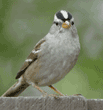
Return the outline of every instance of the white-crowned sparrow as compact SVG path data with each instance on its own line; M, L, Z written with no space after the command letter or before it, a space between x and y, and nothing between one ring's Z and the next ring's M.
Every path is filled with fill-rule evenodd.
M51 88L60 95L64 95L51 85L59 81L73 68L76 63L80 50L79 36L78 36L76 27L75 27L74 23L74 19L70 13L64 10L61 10L54 15L54 21L50 29L50 30L46 36L38 42L30 54L25 61L19 72L17 74L16 79L19 79L13 86L2 95L2 97L15 97L19 95L22 92L30 85L31 85L39 90L40 92L44 93L46 92L39 88L39 86L48 86Z

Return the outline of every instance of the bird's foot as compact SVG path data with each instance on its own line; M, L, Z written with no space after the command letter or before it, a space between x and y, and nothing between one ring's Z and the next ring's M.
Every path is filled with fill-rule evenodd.
M45 92L42 92L42 96L45 97L49 95Z
M53 97L57 99L59 99L59 96L61 95L55 94L50 94L47 96Z

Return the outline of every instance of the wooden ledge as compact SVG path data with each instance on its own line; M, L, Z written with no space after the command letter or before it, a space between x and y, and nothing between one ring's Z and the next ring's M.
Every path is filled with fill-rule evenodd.
M82 96L63 96L59 97L56 99L53 97L43 97L39 96L41 97L0 97L0 110L103 110L103 99L87 99Z

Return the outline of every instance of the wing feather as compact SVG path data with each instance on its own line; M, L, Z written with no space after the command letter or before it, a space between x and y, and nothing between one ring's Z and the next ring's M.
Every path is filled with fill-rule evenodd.
M31 64L32 62L36 61L38 57L38 53L40 52L40 48L41 44L43 44L45 41L45 39L41 39L36 45L32 51L27 58L22 66L17 74L15 79L21 78L20 77L26 70Z

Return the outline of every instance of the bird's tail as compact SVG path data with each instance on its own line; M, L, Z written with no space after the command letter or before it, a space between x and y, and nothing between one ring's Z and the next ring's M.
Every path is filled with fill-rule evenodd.
M24 91L29 85L30 84L28 84L24 81L22 81L22 83L19 81L17 81L14 85L9 88L1 97L16 97Z

